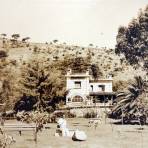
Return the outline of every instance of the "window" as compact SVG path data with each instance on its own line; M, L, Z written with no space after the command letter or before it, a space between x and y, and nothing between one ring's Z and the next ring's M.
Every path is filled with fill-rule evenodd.
M81 87L81 82L80 81L76 81L75 84L75 88L76 88L80 89Z
M83 102L83 98L82 97L77 95L78 96L73 97L72 102Z
M98 88L99 86L99 91L105 91L105 85L99 85Z
M93 85L91 85L90 88L93 93Z
M70 100L72 99L68 98L68 102L72 101Z

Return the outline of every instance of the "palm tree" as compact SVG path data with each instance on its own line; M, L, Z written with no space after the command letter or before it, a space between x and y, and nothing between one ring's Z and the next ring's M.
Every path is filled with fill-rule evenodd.
M135 77L135 82L130 85L127 92L123 92L118 94L117 97L117 104L113 107L112 111L111 116L117 118L121 118L125 121L129 121L136 117L146 117L145 114L147 109L146 94L147 85L146 81L144 81L140 76L136 76L138 77ZM146 120L145 118L144 120Z

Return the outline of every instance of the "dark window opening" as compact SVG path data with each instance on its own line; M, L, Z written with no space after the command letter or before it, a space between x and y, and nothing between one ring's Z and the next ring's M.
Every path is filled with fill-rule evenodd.
M68 102L72 101L70 100L72 99L68 98Z
M105 91L105 85L99 85L98 88L99 86L99 91Z
M80 96L75 96L72 100L72 102L83 102L83 98Z
M81 82L80 81L76 81L75 84L75 88L80 89L81 87Z
M91 87L91 91L93 91L93 85L89 86Z

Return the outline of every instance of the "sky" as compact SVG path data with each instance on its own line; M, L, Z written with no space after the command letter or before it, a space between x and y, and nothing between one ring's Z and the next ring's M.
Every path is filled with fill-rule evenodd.
M114 48L116 42L116 38L118 27L122 25L127 26L131 19L137 16L139 9L141 8L143 9L148 4L148 0L0 0L0 33L5 33L9 36L14 33L19 33L23 37L29 36L32 42L49 42L57 38L61 42L65 42L68 44L73 44L83 46L87 46L91 43L96 46L101 47L105 47Z

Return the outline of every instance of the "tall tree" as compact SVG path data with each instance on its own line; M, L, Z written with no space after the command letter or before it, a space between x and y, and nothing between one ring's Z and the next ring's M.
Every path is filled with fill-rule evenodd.
M143 62L144 67L144 69L146 65L144 63L148 62L148 5L143 12L142 10L141 10L137 18L132 20L129 24L128 27L121 26L118 30L117 41L115 52L118 54L124 54L126 59L130 62L129 63L133 65L136 64L136 65L142 62Z
M40 58L41 59L34 58L36 59L31 60L24 68L23 66L22 75L22 79L20 80L21 86L20 88L22 93L31 98L34 98L36 103L34 104L34 108L35 108L40 111L44 111L48 109L48 102L54 98L58 96L62 96L64 93L64 85L63 80L60 79L61 75L60 71L59 71L53 66L48 63L48 61L44 61L44 60Z
M92 75L94 79L97 79L103 75L101 71L97 65L96 64L92 64L90 67Z

